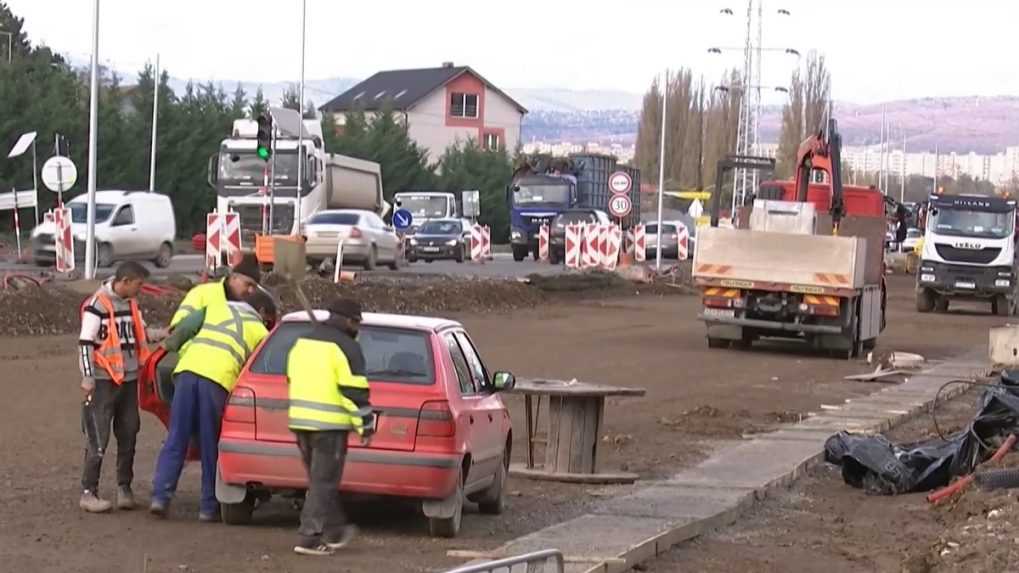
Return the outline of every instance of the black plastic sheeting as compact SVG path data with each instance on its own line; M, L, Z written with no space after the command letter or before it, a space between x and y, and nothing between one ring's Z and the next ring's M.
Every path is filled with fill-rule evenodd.
M1010 433L1019 433L1019 370L1009 370L1002 373L998 383L985 389L976 416L965 428L946 437L910 443L893 444L881 435L863 435L841 432L830 437L825 443L825 460L841 467L844 481L851 486L864 489L869 493L888 495L932 490L949 484L952 478L971 473L977 465L993 455L994 451Z

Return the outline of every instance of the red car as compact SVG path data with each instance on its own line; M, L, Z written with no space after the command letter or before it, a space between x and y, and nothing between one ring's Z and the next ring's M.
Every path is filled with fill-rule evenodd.
M510 415L498 392L513 388L515 377L505 372L490 374L465 329L455 321L423 317L365 313L358 338L364 351L372 404L377 413L376 431L367 444L352 433L340 490L351 493L420 499L432 536L453 537L459 532L464 500L477 502L482 513L499 514L503 509L512 435ZM288 389L285 374L286 357L295 340L312 327L306 312L288 314L249 359L229 399L222 424L217 491L225 524L248 524L257 502L265 502L273 493L300 494L308 485L293 434L288 428Z

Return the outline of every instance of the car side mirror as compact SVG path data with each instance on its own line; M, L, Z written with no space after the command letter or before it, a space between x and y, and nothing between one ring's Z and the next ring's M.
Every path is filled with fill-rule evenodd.
M515 379L514 375L508 372L496 372L493 378L493 387L495 392L503 392L512 390L515 386Z
M207 181L210 186L214 188L216 187L216 183L218 179L218 165L219 157L218 152L210 155L208 162L207 173Z

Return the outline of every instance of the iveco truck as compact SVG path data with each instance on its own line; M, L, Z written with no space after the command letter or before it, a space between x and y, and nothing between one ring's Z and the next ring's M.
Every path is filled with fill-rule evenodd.
M1017 282L1015 252L1016 202L992 196L960 195L931 195L928 205L920 266L916 276L916 305L919 312L946 312L952 299L974 300L990 302L992 314L1006 316L1015 314Z

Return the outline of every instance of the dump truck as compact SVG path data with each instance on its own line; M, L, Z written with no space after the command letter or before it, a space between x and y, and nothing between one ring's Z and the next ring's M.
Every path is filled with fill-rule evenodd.
M221 212L233 211L239 213L243 248L247 252L254 248L255 236L263 233L268 222L268 235L298 235L302 223L319 211L327 209L363 209L384 216L390 208L383 196L381 168L378 163L344 155L329 153L325 150L320 123L316 120L280 121L290 110L273 110L278 130L273 159L267 162L256 156L257 123L253 120L239 119L234 121L232 135L221 141L219 151L209 158L208 182L217 192L217 209ZM271 211L269 207L270 196L265 185L266 168L275 168ZM302 154L298 157L298 129L304 129ZM303 162L300 186L297 181L298 161Z
M626 229L640 219L640 170L628 166L618 165L615 157L595 154L575 154L567 157L553 157L542 155L525 156L520 159L506 192L511 224L511 245L514 259L522 262L530 253L536 261L539 257L539 230L542 225L550 224L559 213L571 209L595 209L608 212L608 205L613 195L609 188L609 177L617 170L625 171L631 177L632 185L629 194L633 207L631 213L621 222Z
M816 348L851 358L874 346L885 324L886 289L884 279L883 242L886 227L884 195L876 188L842 185L840 162L841 139L834 118L825 130L805 140L798 150L795 180L761 182L752 205L740 206L736 228L719 227L719 193L711 196L711 225L700 230L694 254L693 278L702 295L703 309L698 318L705 323L709 348L747 346L764 337L802 340ZM717 181L722 182L726 173L735 169L774 168L774 159L732 156L719 162Z

